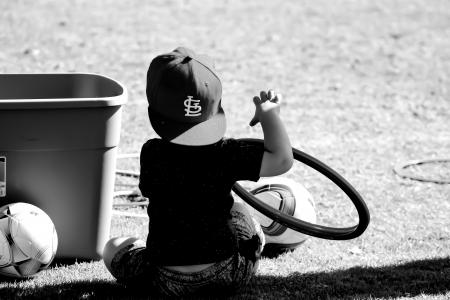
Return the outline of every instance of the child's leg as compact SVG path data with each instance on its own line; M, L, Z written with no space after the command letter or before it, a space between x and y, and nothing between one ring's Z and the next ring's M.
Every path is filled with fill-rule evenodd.
M265 242L265 236L260 225L251 214L246 204L242 202L235 202L230 212L232 217L231 222L232 227L237 237L239 243L246 242L250 240L258 240L258 249L262 250L264 246Z
M177 297L200 293L207 295L210 293L220 293L225 296L227 292L232 292L247 284L256 272L259 260L264 244L264 234L260 226L251 215L245 203L235 202L230 212L232 217L230 221L230 227L233 231L236 237L238 244L238 249L234 255L222 261L216 263L202 271L190 273L184 273L167 269L163 267L157 267L154 278L155 284L160 290L162 294Z
M143 279L149 271L149 264L148 259L145 254L146 243L143 241L133 237L120 237L118 238L113 238L107 242L104 248L103 255L103 260L107 268L110 272L117 280L126 284L136 282Z
M103 251L103 259L104 263L108 270L112 273L111 263L114 257L119 251L125 247L130 245L137 241L138 239L131 237L117 237L109 240L106 244Z
M237 236L239 257L238 268L235 279L239 286L245 285L257 271L260 256L265 244L265 237L260 225L251 215L245 203L239 202L235 202L231 210L231 226Z

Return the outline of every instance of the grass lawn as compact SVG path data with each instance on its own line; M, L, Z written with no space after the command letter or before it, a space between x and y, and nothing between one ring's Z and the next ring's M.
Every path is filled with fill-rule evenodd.
M216 59L216 66L223 82L223 105L228 117L228 137L262 137L260 127L251 128L247 125L253 114L252 97L262 89L275 88L285 96L281 112L294 146L322 160L343 175L363 196L371 212L372 219L368 229L361 237L348 241L333 241L311 238L295 251L273 259L262 259L258 274L249 286L233 298L242 299L450 299L450 185L414 181L397 177L392 170L395 165L415 159L450 156L450 2L446 0L392 0L244 1L233 0L213 1L147 1L79 0L69 1L43 0L37 1L12 0L0 2L0 73L89 72L104 74L122 82L129 89L129 102L124 106L120 153L136 153L147 139L154 136L146 116L145 79L148 64L154 56L183 45L211 55ZM100 261L57 262L33 279L18 281L0 280L0 299L60 298L65 299L145 299L146 295L119 287ZM299 163L286 176L303 183L315 197L319 224L347 226L356 222L356 214L350 202L333 184ZM111 235L134 235L145 238L147 219L113 216ZM450 171L449 163L413 167L411 173L448 179ZM119 168L137 169L136 162L131 159L119 161Z

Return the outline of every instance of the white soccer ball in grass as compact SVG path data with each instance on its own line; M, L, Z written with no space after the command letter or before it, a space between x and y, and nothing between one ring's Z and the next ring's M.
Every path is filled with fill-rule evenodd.
M304 221L311 223L316 223L316 214L314 201L312 196L304 186L294 181L287 178L277 177L261 179L251 191L258 199L284 213ZM263 255L268 256L275 256L279 254L296 248L304 242L309 236L298 232L276 222L250 207L251 212L255 219L260 223L265 234L266 242Z
M47 268L54 258L56 253L58 241L55 227L49 216L41 209L31 204L19 202L5 205L0 208L0 276L4 276L20 278L30 277Z

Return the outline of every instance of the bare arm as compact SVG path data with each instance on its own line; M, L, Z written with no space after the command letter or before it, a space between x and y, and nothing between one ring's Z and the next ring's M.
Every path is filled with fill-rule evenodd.
M275 176L285 173L292 167L293 161L293 156L291 143L283 123L279 116L281 96L280 94L275 94L274 90L269 90L269 92L262 91L259 97L255 96L253 99L255 106L255 115L251 121L249 126L253 126L260 122L263 130L265 151L263 157L260 172L261 177Z

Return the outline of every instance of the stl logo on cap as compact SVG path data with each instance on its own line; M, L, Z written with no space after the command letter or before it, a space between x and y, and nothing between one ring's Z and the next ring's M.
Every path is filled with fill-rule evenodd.
M185 116L191 117L200 116L201 114L202 107L200 105L200 100L193 99L193 96L188 96L188 98L184 101L185 111Z

